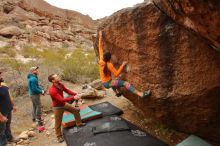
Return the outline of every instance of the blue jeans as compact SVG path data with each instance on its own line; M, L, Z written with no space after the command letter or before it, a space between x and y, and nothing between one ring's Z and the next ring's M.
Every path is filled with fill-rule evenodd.
M11 129L10 127L12 115L11 112L8 114L3 116L6 116L8 120L6 123L0 123L0 146L5 146L7 143L7 141L12 139Z

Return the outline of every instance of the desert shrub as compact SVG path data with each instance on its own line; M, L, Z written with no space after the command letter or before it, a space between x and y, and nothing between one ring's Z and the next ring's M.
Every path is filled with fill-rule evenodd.
M9 56L10 57L15 57L16 56L16 52L15 51L12 47L8 46L3 46L5 47L1 47L0 50L0 54L5 54Z
M6 72L3 74L6 82L8 84L13 95L14 96L20 96L24 94L27 94L28 90L27 79L27 75L29 74L29 70L31 66L39 66L39 84L46 90L47 90L49 86L49 82L47 80L48 75L54 72L55 68L54 70L53 66L49 68L49 66L48 65L44 65L42 62L38 61L37 62L35 61L27 63L23 63L20 61L13 59L7 59L0 63L1 66L6 66L3 68L7 68Z
M51 65L61 68L59 67L63 65L62 64L65 58L65 56L67 53L68 52L64 49L57 50L53 49L55 50L46 49L48 50L44 50L41 54L42 60L43 58L43 63L48 65L51 66Z
M97 64L95 60L95 53L92 51L88 51L86 52L79 49L73 51L72 55L65 60L62 67L63 73L63 78L68 81L77 82L89 82L93 80L98 78L98 68Z
M38 50L37 47L31 46L24 46L22 50L21 49L21 54L26 58L40 58L42 53L42 51Z
M69 44L65 42L62 44L62 48L68 48L69 46Z
M4 67L7 68L4 74L3 74L6 82L9 86L13 96L17 96L25 94L27 91L27 84L25 79L25 75L26 76L24 71L26 68L26 66L21 62L14 59L12 59L8 58L1 62L2 63L4 63L0 65L2 66L6 66Z

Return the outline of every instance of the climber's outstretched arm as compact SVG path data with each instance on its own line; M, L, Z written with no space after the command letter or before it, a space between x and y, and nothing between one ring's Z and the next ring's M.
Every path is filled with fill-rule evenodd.
M100 60L103 60L104 49L103 44L102 35L102 31L99 31L99 52Z

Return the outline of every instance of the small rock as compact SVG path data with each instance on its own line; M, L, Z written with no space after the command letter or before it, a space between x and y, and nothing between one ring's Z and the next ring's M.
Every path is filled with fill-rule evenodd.
M51 133L48 131L46 131L46 135L49 136Z
M34 131L35 128L30 128L27 130L31 131Z
M33 127L34 129L37 127L37 123L33 123L32 125L32 129Z
M23 143L23 145L29 144L31 142L28 140L24 140Z
M5 36L17 36L21 34L22 32L22 31L19 27L15 26L9 26L7 27L6 27L0 30L0 35Z
M24 131L17 137L20 139L28 139L28 131Z
M96 79L98 80L94 80L93 82L89 83L89 87L90 85L91 87L96 89L99 90L103 89L102 83L100 79Z
M18 144L22 144L24 140L22 139L18 142L16 143Z
M101 98L105 97L106 93L106 91L102 91L98 90L96 91L97 93L97 97Z
M36 133L34 131L30 131L26 134L28 134L28 137L32 137L36 136Z

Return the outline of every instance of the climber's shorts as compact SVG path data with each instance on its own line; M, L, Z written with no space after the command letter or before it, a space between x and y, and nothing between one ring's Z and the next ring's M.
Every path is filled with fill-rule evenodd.
M124 86L124 82L125 83L123 80L119 80L115 79L117 80L114 79L112 80L107 81L109 82L104 82L102 83L104 87L108 89L112 87L120 87Z

